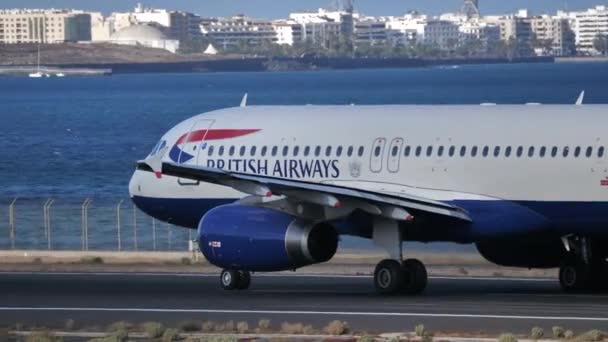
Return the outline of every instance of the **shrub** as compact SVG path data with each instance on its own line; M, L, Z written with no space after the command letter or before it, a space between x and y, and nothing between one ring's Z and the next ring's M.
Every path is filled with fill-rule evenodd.
M302 330L302 333L305 335L312 335L316 333L316 332L312 325L305 325Z
M217 323L212 321L204 321L202 325L202 331L207 333L216 331L217 329Z
M281 325L281 333L286 334L302 334L304 329L304 325L301 323L293 323L283 322Z
M535 340L538 340L543 338L544 336L544 330L540 327L533 327L531 331L530 337Z
M563 327L559 326L555 326L552 328L553 336L556 339L560 339L565 337L565 330Z
M271 325L271 321L267 319L261 319L258 323L258 328L263 331L265 331L269 329Z
M181 264L187 266L192 265L192 260L188 257L182 257L180 260Z
M517 342L518 340L516 336L512 334L508 333L504 333L506 334L501 334L498 339L498 342Z
M103 258L96 256L98 257L90 257L82 258L81 261L82 264L103 264L104 262Z
M592 330L585 333L579 337L579 340L588 342L592 342L603 341L607 336L608 338L608 334L598 330Z
M373 342L375 341L375 337L373 336L362 336L356 341L359 342Z
M27 342L60 342L64 340L61 337L53 336L50 332L46 331L42 331L40 332L35 332L27 336L25 340Z
M566 330L564 333L564 338L569 340L574 338L574 332L571 330Z
M237 332L240 334L244 334L248 332L249 330L249 326L247 322L245 321L240 321L242 322L238 322L236 326Z
M192 321L186 321L179 324L179 330L183 332L197 332L201 330L201 325L199 325L199 323Z
M75 321L72 319L68 319L65 321L64 328L66 331L70 331L74 330L75 326Z
M238 338L230 336L212 336L214 337L210 337L203 339L205 340L201 340L201 342L237 342L238 340Z
M415 332L416 336L421 337L425 336L427 333L425 326L421 324L420 324L415 327Z
M160 323L156 322L147 322L141 325L145 333L151 338L158 338L162 336L165 331L165 330L164 326Z
M179 337L179 332L175 329L167 329L162 336L162 342L169 342L178 341L180 336Z
M122 330L130 331L133 327L133 326L131 323L124 321L113 322L108 328L107 331L112 332Z
M337 335L342 335L348 333L349 329L348 323L343 321L336 320L331 322L325 327L324 331L329 334L332 335L339 336Z

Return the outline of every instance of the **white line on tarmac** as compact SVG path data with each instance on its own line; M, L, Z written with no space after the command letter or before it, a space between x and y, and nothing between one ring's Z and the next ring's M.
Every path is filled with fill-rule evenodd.
M386 312L345 312L323 311L290 311L268 310L224 310L202 309L171 309L149 308L96 308L42 307L0 307L0 311L13 312L21 311L24 312L122 312L141 313L183 313L234 314L276 315L311 315L334 316L366 316L389 317L420 317L443 318L461 318L484 319L536 320L569 321L595 321L608 322L608 317L586 317L564 316L530 316L508 315L482 315L478 314L420 313Z
M185 273L173 273L135 272L40 272L18 271L12 272L0 272L0 275L42 275L46 276L50 275L71 276L123 276L146 277L150 276L169 277L189 277L198 278L219 277L219 274ZM531 278L489 277L441 276L430 276L429 279L442 280L471 280L494 281L543 282L556 282L556 279L544 278ZM372 275L339 275L317 274L304 273L296 274L280 274L258 273L255 277L282 278L318 278L341 279L357 279L372 278Z

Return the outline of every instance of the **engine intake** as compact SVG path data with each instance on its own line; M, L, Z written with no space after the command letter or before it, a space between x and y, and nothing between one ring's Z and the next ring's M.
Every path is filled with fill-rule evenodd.
M328 223L313 223L302 220L282 212L265 208L235 204L216 207L208 212L201 220L199 224L199 244L202 251L207 260L218 267L252 271L278 271L294 269L313 264L329 261L336 254L338 243L338 235L335 229Z

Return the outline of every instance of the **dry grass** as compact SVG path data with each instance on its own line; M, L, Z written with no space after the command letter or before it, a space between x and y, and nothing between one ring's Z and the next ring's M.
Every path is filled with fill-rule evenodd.
M347 334L350 330L349 326L347 322L335 320L335 321L330 322L324 329L325 332L331 335L337 336Z
M242 322L238 322L236 326L236 329L239 334L246 334L249 330L249 326L248 322L244 321L240 321Z

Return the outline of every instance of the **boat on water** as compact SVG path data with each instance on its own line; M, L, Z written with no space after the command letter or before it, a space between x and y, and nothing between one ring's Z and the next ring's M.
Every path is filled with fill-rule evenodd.
M50 74L41 72L40 65L40 44L38 44L37 61L37 68L35 73L31 73L28 75L30 78L34 78L51 77L51 75Z

